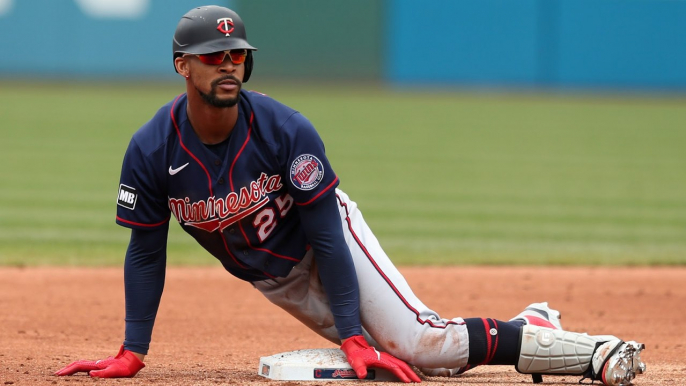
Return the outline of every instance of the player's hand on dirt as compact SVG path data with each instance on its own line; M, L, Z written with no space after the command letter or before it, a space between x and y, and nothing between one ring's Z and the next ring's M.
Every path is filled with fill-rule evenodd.
M91 377L109 378L132 377L136 375L145 365L133 352L124 349L123 344L115 357L108 357L107 359L95 361L85 360L76 361L57 371L54 375L61 376L72 375L78 372L88 372Z
M364 337L360 335L356 335L345 340L340 348L345 354L348 361L357 375L359 379L364 379L367 375L367 368L370 367L385 369L390 371L405 383L414 382L420 383L421 379L417 375L406 363L385 352L379 352L368 344Z

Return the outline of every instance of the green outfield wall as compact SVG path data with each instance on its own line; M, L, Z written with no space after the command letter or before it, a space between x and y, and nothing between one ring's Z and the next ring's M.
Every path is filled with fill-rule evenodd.
M255 56L255 78L303 81L378 81L396 85L541 88L589 88L686 91L686 0L436 0L421 2L410 0L216 0L210 2L236 9L245 21L250 42L259 49ZM209 3L204 0L0 0L0 49L6 54L0 62L0 78L174 79L171 55L171 38L180 16L191 8Z
M249 41L259 49L255 73L287 80L308 78L325 79L377 80L382 78L382 62L385 51L384 44L384 18L385 2L378 0L356 0L334 1L298 0L287 1L277 0L261 0L259 1L239 1L237 6L249 29Z

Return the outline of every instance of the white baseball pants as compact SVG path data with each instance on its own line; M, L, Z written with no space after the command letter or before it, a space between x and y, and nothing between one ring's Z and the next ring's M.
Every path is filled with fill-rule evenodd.
M466 326L461 318L443 319L418 299L414 294L406 281L385 253L365 221L355 202L351 201L346 193L336 190L344 235L354 261L360 289L361 319L365 337L371 345L415 366L430 369L444 368L453 369L466 365L469 353L468 335ZM316 269L311 250L287 277L267 280L253 283L269 300L291 314L315 332L332 342L340 344L327 298Z

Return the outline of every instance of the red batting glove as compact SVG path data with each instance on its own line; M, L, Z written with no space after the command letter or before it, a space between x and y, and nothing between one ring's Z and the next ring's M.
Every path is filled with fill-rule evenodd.
M342 344L341 349L345 354L348 361L357 375L359 379L364 379L367 375L367 367L374 367L389 370L401 380L406 383L415 382L420 384L421 380L417 375L406 363L398 359L387 353L378 351L369 345L363 336L358 335L349 338Z
M123 344L115 357L108 357L107 359L95 361L82 360L74 362L56 372L55 375L60 376L72 375L78 372L88 372L91 377L109 378L132 377L136 375L145 365L142 361L135 356L133 352L124 349Z

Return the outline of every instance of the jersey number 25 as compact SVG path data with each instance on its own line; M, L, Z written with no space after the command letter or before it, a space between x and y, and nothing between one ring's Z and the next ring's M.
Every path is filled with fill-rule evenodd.
M260 242L263 242L271 233L277 225L275 209L273 208L266 208L256 214L253 223L254 227L257 228L257 234ZM287 193L275 199L275 202L281 219L284 218L292 207L294 202L293 198Z

